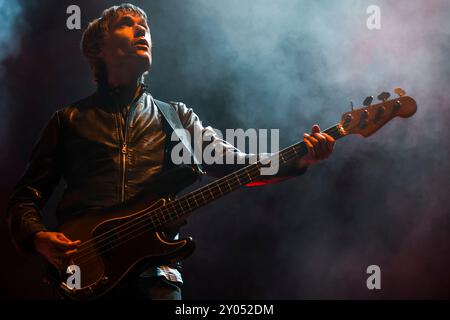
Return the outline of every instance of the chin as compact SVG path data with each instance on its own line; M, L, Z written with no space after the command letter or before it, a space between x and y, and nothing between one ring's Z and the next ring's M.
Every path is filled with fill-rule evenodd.
M149 63L147 64L151 64L152 60L152 57L150 53L146 52L139 52L139 50L136 54L138 58L144 62Z
M152 58L151 54L147 53L141 53L137 52L135 56L131 59L133 60L133 64L137 65L141 68L145 68L146 70L150 67L152 62Z

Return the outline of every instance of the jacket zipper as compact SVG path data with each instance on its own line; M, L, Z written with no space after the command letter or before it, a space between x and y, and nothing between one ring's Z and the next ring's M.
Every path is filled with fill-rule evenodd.
M145 92L141 92L141 93L136 99L131 102L131 106L124 120L125 124L125 133L123 130L121 121L118 121L119 123L120 134L122 139L121 153L122 157L122 163L121 170L122 168L121 183L121 202L125 202L125 191L126 169L126 159L128 152L127 140L129 123L131 117L129 116L134 114L134 110L138 101L139 101L144 93ZM120 117L122 117L119 109Z
M125 200L125 181L126 163L127 150L127 146L126 142L123 142L121 151L122 153L122 170L121 189L121 201L124 202Z

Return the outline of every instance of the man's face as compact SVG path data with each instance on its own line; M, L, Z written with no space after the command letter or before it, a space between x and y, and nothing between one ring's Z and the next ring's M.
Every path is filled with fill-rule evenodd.
M152 45L150 32L146 21L138 15L133 15L130 13L125 13L119 15L111 27L109 35L105 38L101 55L105 62L108 69L125 65L132 70L137 70L143 72L148 70L152 62L152 58L151 49Z

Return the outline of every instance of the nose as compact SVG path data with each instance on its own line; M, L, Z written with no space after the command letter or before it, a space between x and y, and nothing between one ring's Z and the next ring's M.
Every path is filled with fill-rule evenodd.
M135 27L135 36L136 38L141 37L145 37L147 31L146 28L138 24Z

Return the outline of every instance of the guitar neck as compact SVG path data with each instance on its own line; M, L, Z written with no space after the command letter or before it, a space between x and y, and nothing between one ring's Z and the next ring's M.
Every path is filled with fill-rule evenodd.
M256 181L261 177L261 168L267 167L267 164L263 164L260 160L256 162L212 182L171 202L167 202L165 206L158 209L158 212L154 212L157 223L156 227L161 226L181 218L193 211L243 186ZM293 160L301 157L307 154L307 148L305 143L302 141L271 155L268 159L265 159L264 163L278 156L279 168L285 166ZM339 129L339 123L323 131L331 136L336 140L344 136Z

